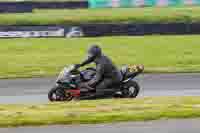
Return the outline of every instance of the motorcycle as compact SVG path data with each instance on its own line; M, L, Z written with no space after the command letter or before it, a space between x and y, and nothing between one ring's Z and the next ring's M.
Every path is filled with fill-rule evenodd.
M75 65L71 65L67 67L64 67L62 71L60 73L57 79L54 87L49 91L48 95L48 99L51 101L69 101L77 99L83 99L87 100L88 97L95 94L95 92L87 91L89 90L83 91L82 90L83 88L80 87L80 84L88 81L95 77L96 73L96 69L94 68L85 68L87 69L81 71L76 69ZM122 81L114 85L112 85L110 91L109 96L101 97L103 98L108 97L129 98L133 98L137 97L140 90L140 87L138 83L134 80L133 80L138 74L142 73L142 72L144 68L142 65L134 65L132 66L123 66L120 71L123 77ZM119 91L120 89L120 94L119 96ZM114 91L117 90L118 90L118 91Z

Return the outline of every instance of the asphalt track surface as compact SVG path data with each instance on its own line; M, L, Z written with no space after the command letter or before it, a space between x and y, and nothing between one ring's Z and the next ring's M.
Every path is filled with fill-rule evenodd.
M138 76L136 79L142 88L140 92L139 97L148 96L200 96L200 73L196 73L192 74L188 74L146 74ZM43 103L48 103L47 94L49 90L54 84L55 78L34 78L32 79L22 79L0 80L0 104L8 104L29 103L34 104Z
M64 126L60 125L52 126L32 127L28 127L10 128L0 128L0 133L198 133L200 132L200 128L199 123L200 123L200 119L187 119L183 120L163 120L155 121L143 122L123 123L109 124L89 125L78 125Z
M56 132L61 133L67 133L65 132L74 133L100 133L104 132L113 133L134 133L132 132L139 133L200 133L200 129L199 122L200 124L200 119L184 119L182 120L164 120L144 122L122 123L110 124L88 125L73 125L69 126L59 125L52 126L32 127L5 128L0 128L0 133L54 133ZM142 88L139 97L150 96L200 96L200 72L195 74L149 74L141 75L136 79ZM32 79L22 79L4 80L0 80L0 104L17 103L32 103L30 104L46 103L48 102L47 97L47 93L49 89L53 86L55 78L34 78Z

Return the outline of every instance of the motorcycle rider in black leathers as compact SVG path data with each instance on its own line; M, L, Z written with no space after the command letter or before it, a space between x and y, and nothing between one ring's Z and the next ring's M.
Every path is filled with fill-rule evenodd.
M100 47L96 45L92 45L88 50L88 55L87 59L82 62L81 64L77 64L76 67L77 69L93 62L96 64L96 76L86 84L91 88L96 88L94 89L96 92L94 98L99 98L106 95L109 95L110 91L109 90L111 85L119 83L122 79L122 75L120 71L118 69L108 57L104 55Z

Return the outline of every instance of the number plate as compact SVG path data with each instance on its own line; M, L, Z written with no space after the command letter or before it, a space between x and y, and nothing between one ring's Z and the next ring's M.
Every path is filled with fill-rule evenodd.
M129 65L128 67L128 71L131 72L136 72L137 70L137 66L135 65Z

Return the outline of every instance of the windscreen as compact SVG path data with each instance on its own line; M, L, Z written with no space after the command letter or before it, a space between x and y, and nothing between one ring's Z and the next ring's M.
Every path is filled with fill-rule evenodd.
M72 67L71 66L67 67L63 68L63 69L60 73L57 79L57 81L62 81L60 82L64 81L69 80L71 79L70 75L71 75L70 71L71 73Z

